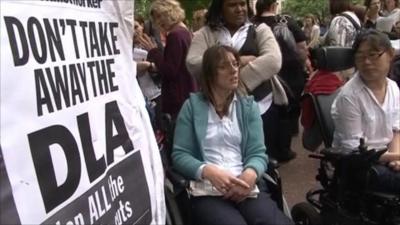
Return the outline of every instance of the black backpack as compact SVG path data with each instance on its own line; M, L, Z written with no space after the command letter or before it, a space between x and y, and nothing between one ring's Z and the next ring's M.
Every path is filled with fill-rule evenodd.
M297 46L297 44L292 32L289 28L288 25L288 21L290 17L286 15L278 15L274 17L276 22L275 25L271 27L273 33L280 47L282 55L282 63L285 65L290 65L294 63L297 63L301 61Z

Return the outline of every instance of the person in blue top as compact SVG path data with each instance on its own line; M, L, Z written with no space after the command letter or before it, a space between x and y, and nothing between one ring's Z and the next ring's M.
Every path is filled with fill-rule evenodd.
M174 169L188 179L192 180L191 185L192 190L190 199L193 221L197 224L207 225L214 224L293 224L291 220L280 211L275 202L271 200L264 182L261 178L267 167L268 158L267 158L261 118L257 104L252 97L245 96L239 87L240 83L239 76L240 57L236 50L228 46L216 45L206 50L203 56L202 67L203 76L200 76L201 92L191 94L184 104L177 117L172 154L172 161Z

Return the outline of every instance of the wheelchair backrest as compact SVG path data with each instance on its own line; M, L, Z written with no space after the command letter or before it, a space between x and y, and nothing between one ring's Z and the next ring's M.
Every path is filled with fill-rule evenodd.
M315 113L317 117L318 122L325 147L327 148L331 147L333 139L334 127L334 123L331 114L331 109L333 102L340 90L340 88L333 93L328 95L316 95L312 96L312 97Z

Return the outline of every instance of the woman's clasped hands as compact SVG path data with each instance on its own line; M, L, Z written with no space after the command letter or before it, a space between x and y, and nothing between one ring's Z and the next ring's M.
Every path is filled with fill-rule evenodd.
M213 186L217 188L217 190L223 194L225 199L231 200L235 202L239 202L247 198L250 194L253 189L254 189L257 177L256 173L253 169L249 168L246 169L237 177L232 174L224 169L212 164L208 164L204 167L202 175L203 179L207 179L211 182Z

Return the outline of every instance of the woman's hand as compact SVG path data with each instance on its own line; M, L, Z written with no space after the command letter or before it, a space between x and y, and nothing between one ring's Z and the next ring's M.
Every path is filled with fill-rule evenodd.
M397 161L392 161L388 163L388 166L393 170L397 172L400 172L400 160L395 160Z
M246 168L238 178L246 182L250 187L252 189L254 188L257 178L257 174L255 170L251 168Z
M254 189L257 177L257 173L252 169L250 168L246 168L238 178L242 180L248 184L250 188L246 188L239 186L235 186L230 189L224 196L225 199L227 199L231 200L235 202L240 202L247 198L252 190Z
M228 199L237 203L241 202L242 201L248 197L252 189L250 188L245 188L238 186L234 186L225 194L224 195L224 199Z
M210 181L217 189L219 191L225 195L227 193L234 187L241 187L247 189L251 188L250 187L246 182L236 177L227 171L216 166L217 165L207 164L204 168L202 174L203 179L206 179Z
M150 67L151 63L148 61L139 61L141 62L137 62L137 69L138 75L140 74L144 74L144 72L148 70Z
M240 56L240 67L246 66L248 63L256 59L256 56L250 55L243 55L245 56Z
M393 131L393 137L391 142L388 146L388 150L380 157L379 161L381 162L390 164L392 162L399 162L400 160L400 133L399 131L395 131L394 133Z
M136 40L140 45L143 48L148 51L149 51L154 48L157 48L157 45L147 34L143 33L143 35L138 36L136 39Z

